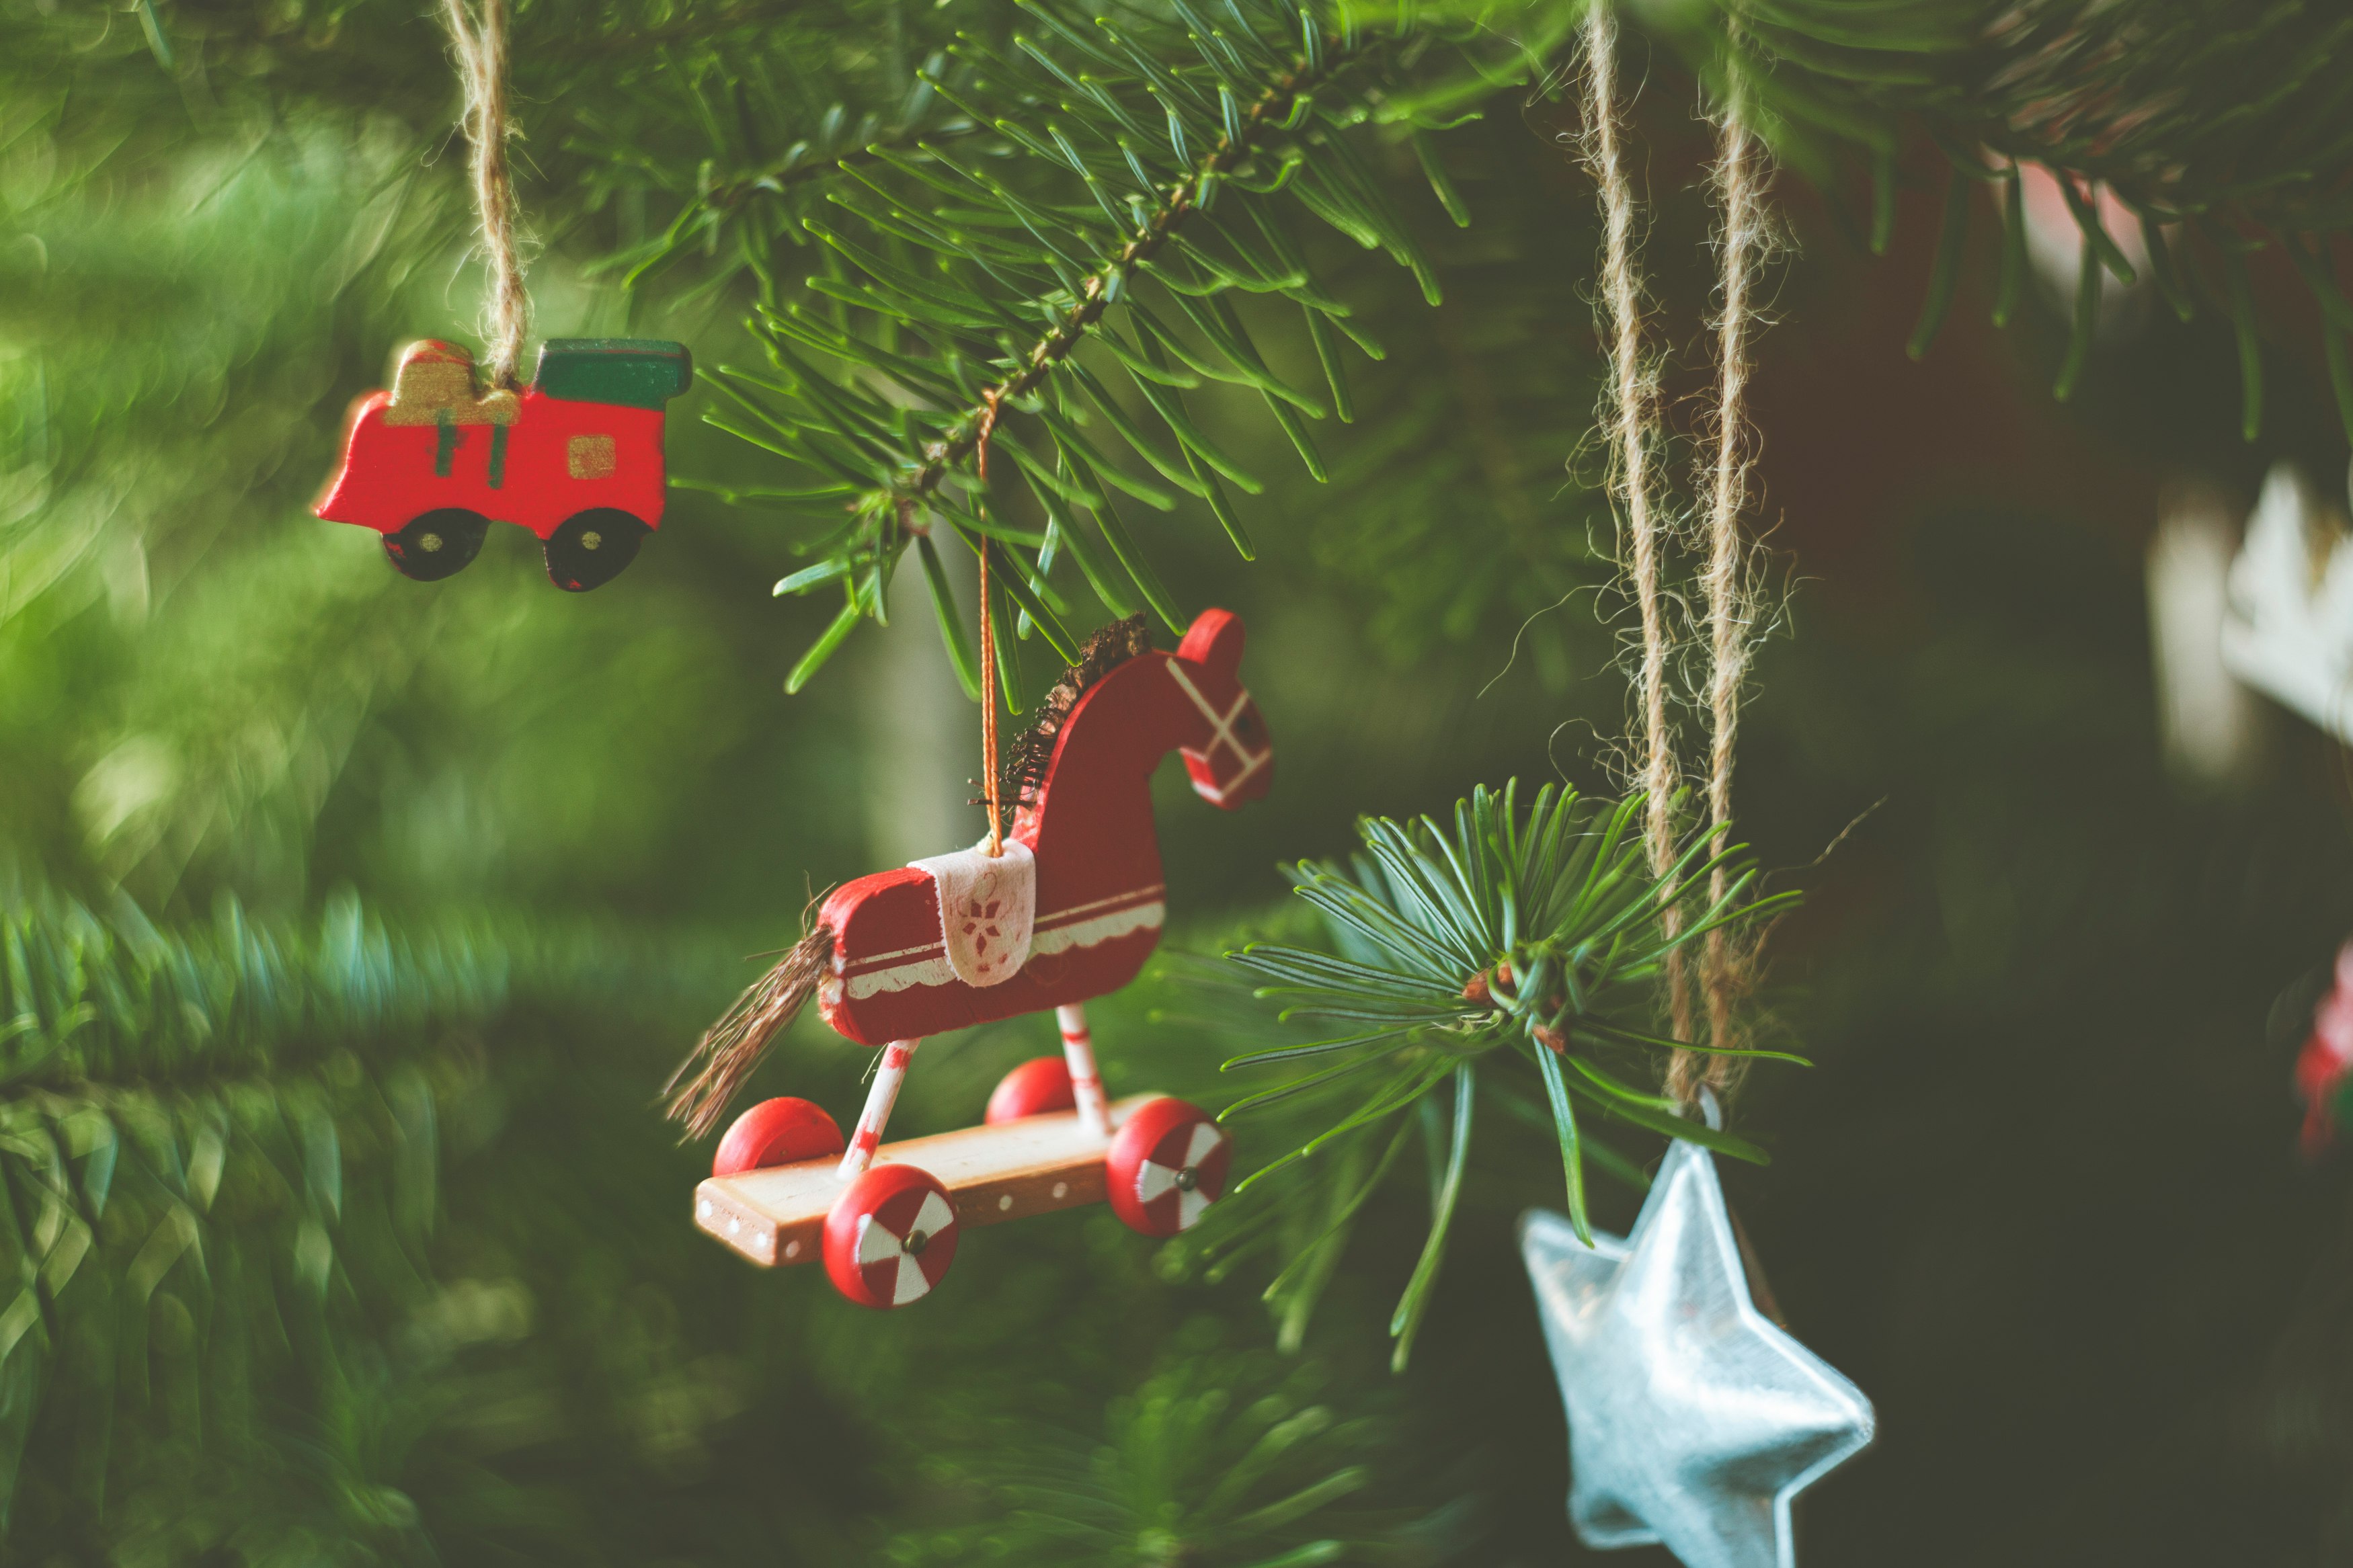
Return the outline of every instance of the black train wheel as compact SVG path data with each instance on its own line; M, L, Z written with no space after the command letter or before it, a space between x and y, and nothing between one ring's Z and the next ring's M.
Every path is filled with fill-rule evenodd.
M490 520L470 510L450 508L432 510L417 517L401 530L383 535L384 549L394 568L411 580L428 582L445 580L465 568L476 558L485 539Z
M556 586L568 592L585 592L608 584L632 563L650 528L632 515L615 509L591 509L568 517L543 543L548 576Z

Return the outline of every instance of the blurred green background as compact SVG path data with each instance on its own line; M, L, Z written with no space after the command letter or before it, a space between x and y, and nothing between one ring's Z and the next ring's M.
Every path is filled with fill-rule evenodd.
M1570 1561L1562 1417L1510 1235L1519 1210L1557 1199L1545 1131L1509 1128L1483 1150L1414 1368L1388 1376L1385 1323L1425 1223L1418 1175L1377 1199L1298 1357L1276 1353L1253 1263L1214 1281L1085 1210L976 1237L942 1298L910 1314L864 1314L805 1274L759 1274L694 1234L686 1204L706 1152L677 1147L650 1101L671 1064L826 884L969 840L978 733L915 594L793 699L779 685L829 610L766 591L797 563L782 523L687 490L625 577L585 597L553 591L519 530L445 585L396 579L369 534L310 517L346 406L411 337L464 333L478 310L451 87L431 17L373 5L124 10L0 0L0 878L6 897L0 1136L16 1301L0 1319L0 1466L10 1561L41 1563L1293 1562L1219 1542L1208 1496L1270 1423L1317 1409L1250 1496L1356 1476L1316 1526L1372 1562ZM1766 509L1788 603L1744 732L1740 815L1764 864L1809 898L1774 938L1771 1004L1818 1065L1753 1074L1738 1118L1775 1162L1725 1177L1794 1331L1877 1400L1880 1443L1803 1505L1808 1563L2311 1563L2353 1559L2353 1220L2341 1168L2297 1163L2287 1068L2319 970L2353 920L2343 753L2275 712L2258 770L2224 789L2178 783L2160 754L2141 562L2165 484L2201 479L2244 503L2274 458L2343 471L2306 314L2260 273L2275 355L2263 439L2241 443L2229 329L2152 313L2063 410L2047 394L2065 331L2048 300L2004 335L1985 327L1987 254L1926 363L1905 359L1938 198L1907 164L1894 254L1863 255L1833 193L1784 182L1799 255L1780 273L1760 386ZM1475 783L1556 776L1600 788L1624 710L1588 452L1590 193L1551 140L1561 109L1539 100L1444 139L1474 224L1409 210L1450 292L1432 316L1392 269L1333 254L1335 281L1394 344L1323 488L1271 457L1248 565L1194 517L1143 525L1181 601L1244 614L1248 678L1280 746L1271 797L1229 818L1159 779L1173 922L1163 963L1094 1015L1110 1086L1220 1094L1214 1065L1260 1026L1203 955L1289 921L1276 861L1345 851L1356 816L1439 810ZM666 54L663 13L617 7L518 62L540 332L677 335L710 363L739 353L744 278L723 249L625 292L608 258L655 231L691 167L697 54ZM1643 105L1662 294L1694 337L1706 289L1689 80L1661 57ZM811 112L923 46L923 13L761 14L774 52L803 51ZM1052 1043L1032 1018L927 1048L893 1125L913 1134L974 1121L997 1072ZM865 1056L808 1020L756 1084L852 1113ZM726 482L757 465L698 419L701 393L671 407L671 472ZM1277 438L1246 405L1204 398L1222 439L1254 460ZM1603 1183L1600 1217L1623 1229L1638 1194Z

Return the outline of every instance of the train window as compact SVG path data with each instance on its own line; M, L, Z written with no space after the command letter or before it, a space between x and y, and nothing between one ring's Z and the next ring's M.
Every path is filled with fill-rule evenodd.
M617 470L617 445L614 437L608 435L586 435L571 437L567 448L567 472L574 479L594 479L608 478Z

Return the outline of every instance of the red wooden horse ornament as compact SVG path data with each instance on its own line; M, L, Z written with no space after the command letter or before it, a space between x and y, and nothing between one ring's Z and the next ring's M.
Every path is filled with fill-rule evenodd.
M1179 751L1200 796L1227 810L1263 795L1273 758L1264 722L1239 675L1244 632L1238 616L1212 608L1197 618L1174 654L1150 649L1139 617L1098 631L1016 748L1018 810L1001 858L987 858L987 847L850 881L824 900L810 933L741 997L674 1077L670 1111L697 1134L712 1129L773 1037L814 994L825 1020L849 1039L883 1050L863 1112L847 1143L828 1114L805 1100L772 1099L749 1110L730 1128L697 1194L697 1223L756 1263L776 1266L823 1258L833 1282L854 1301L886 1309L920 1300L947 1271L961 1227L1101 1200L1145 1235L1168 1236L1189 1226L1223 1191L1232 1152L1226 1131L1195 1106L1150 1095L1106 1105L1082 1005L1131 981L1156 945L1164 920L1164 888L1148 784L1161 757ZM912 1057L924 1037L1049 1008L1057 1010L1065 1055L1025 1062L997 1085L982 1126L885 1146L881 1137Z

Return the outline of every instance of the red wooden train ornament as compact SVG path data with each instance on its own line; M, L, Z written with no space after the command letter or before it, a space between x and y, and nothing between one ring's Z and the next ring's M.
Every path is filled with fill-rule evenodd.
M659 525L668 490L663 445L664 405L691 384L691 358L683 344L653 339L555 340L544 342L533 381L520 392L501 387L478 393L473 358L464 347L434 340L413 343L400 354L392 387L358 399L348 420L343 463L314 509L320 518L377 530L395 569L416 581L445 580L473 562L492 520L517 523L541 539L549 578L560 588L579 593L608 583L631 563L646 535Z
M838 1033L883 1052L862 1114L847 1142L827 1112L802 1099L771 1099L744 1112L724 1136L694 1205L699 1226L755 1263L772 1267L823 1259L835 1286L855 1302L887 1309L922 1299L948 1270L961 1228L1103 1200L1133 1229L1165 1237L1188 1226L1224 1192L1233 1151L1227 1131L1197 1107L1152 1094L1106 1104L1082 1005L1131 981L1158 943L1165 889L1148 784L1159 759L1178 750L1199 795L1229 811L1265 794L1273 757L1264 722L1239 675L1244 632L1239 617L1214 608L1198 617L1174 654L1144 646L1140 619L1104 629L1048 704L1034 742L1051 754L1021 801L999 859L980 848L853 880L825 900L812 932L717 1026L680 1074L702 1067L670 1108L698 1128L712 1124L765 1044L810 994ZM924 1037L1049 1008L1056 1010L1065 1053L1024 1063L997 1086L981 1126L887 1145L881 1137L911 1059Z

